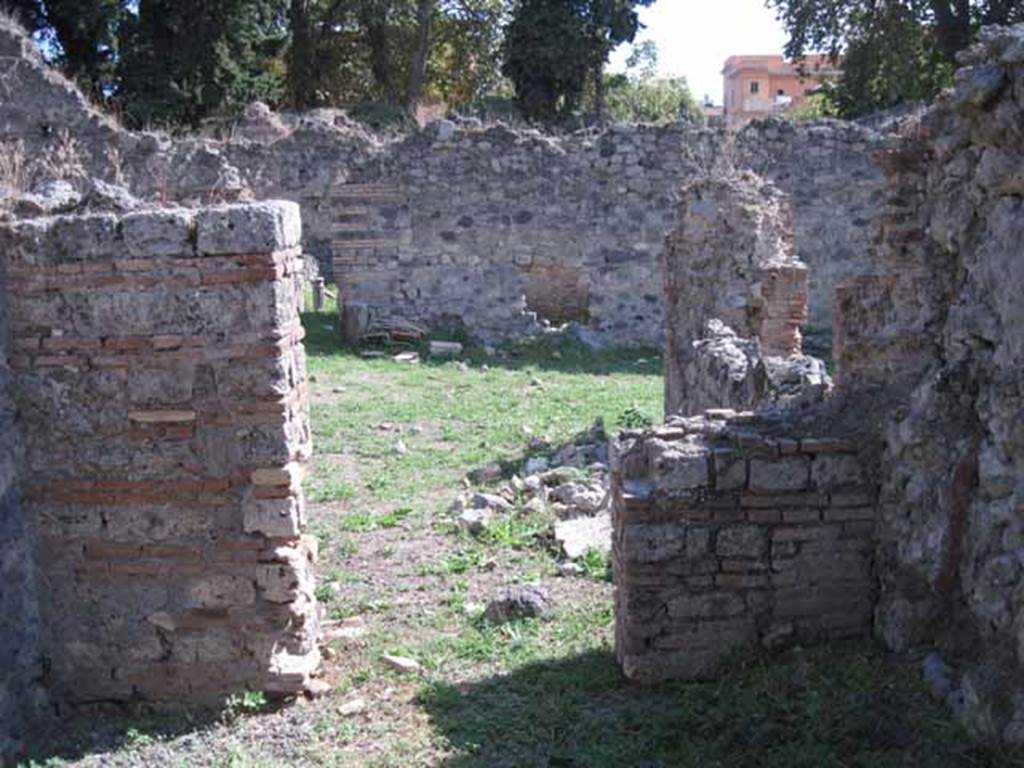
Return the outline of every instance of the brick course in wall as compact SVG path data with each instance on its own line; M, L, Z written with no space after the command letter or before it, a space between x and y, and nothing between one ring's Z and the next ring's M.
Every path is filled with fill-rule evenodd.
M46 587L40 599L45 628L42 649L49 662L51 687L71 703L111 700L205 703L245 688L283 694L303 691L319 662L312 569L316 541L303 535L302 465L311 453L301 326L298 311L301 266L299 210L293 203L263 203L191 210L173 209L28 220L0 229L11 322L13 389L26 451L21 478L27 515L38 530L38 564Z
M774 423L720 409L699 417L671 418L666 426L639 433L624 433L613 445L611 463L613 494L613 560L616 588L616 654L628 678L649 683L674 678L694 679L713 675L730 653L751 646L814 641L870 635L876 588L872 570L875 491L853 444L838 438L777 436Z

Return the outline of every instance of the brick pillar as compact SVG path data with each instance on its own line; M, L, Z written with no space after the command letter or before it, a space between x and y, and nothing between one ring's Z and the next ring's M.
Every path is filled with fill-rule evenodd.
M291 203L263 203L192 210L175 209L22 221L0 231L0 253L7 262L12 300L15 389L25 443L26 509L39 530L39 561L47 586L43 608L53 681L70 702L128 699L204 704L245 688L283 694L302 691L319 663L312 567L316 542L303 535L302 465L311 452L300 306L301 265L299 208Z

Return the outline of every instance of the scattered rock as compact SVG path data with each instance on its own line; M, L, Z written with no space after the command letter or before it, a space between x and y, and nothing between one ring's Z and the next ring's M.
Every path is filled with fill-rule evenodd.
M578 517L565 520L560 520L555 523L554 535L568 559L576 559L584 556L590 550L597 550L606 554L611 551L612 541L612 527L610 513L606 512L593 517Z
M570 482L555 487L551 492L550 497L555 501L566 506L569 517L587 516L594 515L604 506L607 499L607 491L603 486Z
M406 657L387 654L383 654L381 657L382 662L388 667L394 670L404 674L416 673L422 669L421 665L416 660Z
M527 584L507 587L494 599L489 602L485 611L486 618L494 624L500 624L524 618L542 618L547 614L550 608L550 599L547 592L538 585Z
M487 508L476 508L463 511L456 519L456 523L459 528L475 536L482 534L486 529L493 516L491 509Z
M475 493L471 500L471 506L475 509L484 509L504 511L511 511L514 507L509 501L502 497L494 494L482 493Z
M549 462L547 458L543 457L534 457L527 459L524 469L527 475L534 475L538 473L546 471L549 467Z
M495 481L501 479L504 473L501 465L496 462L492 462L482 467L471 471L468 475L468 479L475 484L483 484Z
M364 698L359 697L346 702L339 706L338 713L343 716L348 717L363 713L368 708L368 704Z
M583 572L583 568L577 563L569 561L560 563L556 566L556 572L559 577L573 577L581 575Z
M546 509L546 504L540 497L535 497L530 499L524 504L522 509L524 513L531 514L542 514Z
M319 679L310 679L305 685L305 692L308 697L312 699L316 699L321 698L326 695L332 690L332 686L328 683Z
M429 344L429 352L432 357L455 357L462 354L463 349L463 345L457 342L431 341Z

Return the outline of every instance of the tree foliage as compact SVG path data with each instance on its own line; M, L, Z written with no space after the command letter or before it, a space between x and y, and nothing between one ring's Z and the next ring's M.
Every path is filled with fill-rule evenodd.
M605 89L608 114L615 119L624 122L670 122L681 118L695 120L702 119L702 111L691 91L685 77L661 77L657 75L658 54L656 45L650 39L635 45L626 62L626 72L605 75Z
M196 124L205 117L220 112L236 110L253 100L278 101L283 91L282 55L286 39L285 8L280 0L140 0L137 15L133 15L122 33L127 44L120 62L120 98L125 115L135 124Z
M810 51L825 51L842 64L843 77L825 91L840 116L852 117L893 106L905 101L929 99L952 80L956 53L968 46L982 25L1024 22L1024 0L824 0L768 0L768 4L775 8L789 35L786 54L797 59Z
M598 89L598 102L603 91L603 67L613 49L623 42L631 42L640 28L637 8L651 4L654 0L518 0L505 40L503 72L513 82L520 107L526 116L533 119L551 119L561 112L571 112L579 107L589 77Z

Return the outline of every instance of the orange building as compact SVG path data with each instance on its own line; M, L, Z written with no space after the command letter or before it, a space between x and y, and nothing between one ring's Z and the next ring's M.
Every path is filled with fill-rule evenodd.
M724 79L723 106L726 124L738 127L755 118L765 117L797 108L805 102L808 96L825 80L834 78L841 74L827 55L813 54L804 58L800 65L786 60L780 55L738 55L727 58L722 72Z

